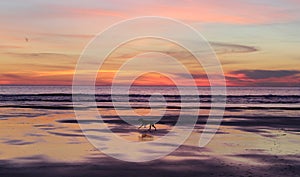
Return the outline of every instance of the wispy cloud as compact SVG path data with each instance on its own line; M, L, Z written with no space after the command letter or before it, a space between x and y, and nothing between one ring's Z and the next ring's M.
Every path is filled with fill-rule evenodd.
M54 53L32 53L12 52L6 52L1 54L3 56L9 57L10 59L14 60L16 65L20 64L24 65L28 64L32 64L32 68L33 70L35 69L34 65L48 65L59 66L72 65L76 64L77 58L78 60L79 55L72 54Z
M214 49L217 54L223 54L240 53L247 53L259 51L257 47L250 46L237 44L224 43L216 42L210 42L210 43Z
M7 49L5 50L10 49L17 49L24 48L22 46L14 45L0 45L0 49Z
M13 52L8 52L3 54L11 55L19 57L28 58L37 58L37 57L41 59L46 58L60 58L58 59L67 58L71 58L69 59L76 57L78 57L78 55L65 54L61 53L29 53Z
M52 37L57 38L73 38L86 39L90 39L94 37L96 35L88 34L71 34L55 33L44 33L38 32L40 33L34 33L34 34L42 36Z
M1 74L1 78L4 79L2 78L16 79L23 79L23 77L21 75L17 74Z

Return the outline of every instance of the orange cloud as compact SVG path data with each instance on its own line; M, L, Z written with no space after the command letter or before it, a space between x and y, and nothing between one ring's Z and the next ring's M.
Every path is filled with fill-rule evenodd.
M32 73L24 72L13 72L4 74L0 74L0 84L7 85L72 85L73 71L59 71L55 72L51 71L49 72L43 71L45 72L30 72Z
M159 73L151 72L149 73L147 73L140 76L134 81L132 85L139 86L148 86L146 85L151 86L176 86L176 84L167 76Z

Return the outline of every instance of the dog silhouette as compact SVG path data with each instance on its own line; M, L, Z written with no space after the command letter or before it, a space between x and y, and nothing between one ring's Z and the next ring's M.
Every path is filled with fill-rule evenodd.
M156 131L157 130L155 126L155 123L153 121L145 120L141 118L137 120L141 123L141 126L137 129L139 129L144 126L146 128L147 125L149 125L149 127L148 131L152 130L151 129L152 126L155 130Z

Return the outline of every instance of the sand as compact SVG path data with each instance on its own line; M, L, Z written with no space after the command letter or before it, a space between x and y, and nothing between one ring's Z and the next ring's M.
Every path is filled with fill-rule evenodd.
M15 117L3 117L0 121L0 176L5 177L50 176L69 177L120 176L124 177L147 176L165 177L172 176L274 176L300 176L300 155L299 118L295 117L291 118L269 117L255 119L244 117L226 117L218 132L206 147L200 148L196 146L196 139L201 130L195 130L190 138L174 152L162 159L141 163L133 163L120 161L107 156L100 152L86 140L75 121L73 110L57 111L25 108L12 110L11 108L3 109L3 113L14 111ZM120 127L114 126L120 136L133 141L140 141L138 136L142 133L152 134L154 140L168 131L171 125L157 124L158 131L154 132L145 132L146 130L131 129L125 126ZM199 127L203 126L199 123Z

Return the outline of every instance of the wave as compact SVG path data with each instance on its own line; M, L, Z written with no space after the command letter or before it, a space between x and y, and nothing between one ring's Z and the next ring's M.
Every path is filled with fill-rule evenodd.
M0 94L0 100L3 104L3 102L73 102L72 96L75 96L77 101L74 102L91 102L95 100L97 102L127 102L127 101L139 103L158 102L181 103L191 103L195 102L206 103L211 103L213 98L215 102L222 102L226 97L226 102L230 104L293 104L300 103L300 95L226 95L228 96L222 95L167 95L169 94L163 95L137 94L128 94L130 95L122 94L117 94L113 95L109 94L96 94L95 96L87 94L74 94L76 95L61 93L52 93L50 94Z
M81 96L94 95L92 94L84 94L82 93L78 94L66 93L41 93L39 94L0 94L0 97L5 96L73 96L71 95ZM299 97L300 99L300 95L280 95L266 94L258 95L260 94L256 94L254 95L215 95L213 96L218 96L237 97L269 97L267 98L274 97ZM127 96L146 97L155 96L159 96L161 95L155 94L113 94L113 96ZM182 96L193 97L196 95L190 95L182 94L184 95L172 94L164 94L161 96L167 97L180 97ZM112 96L112 94L95 94L95 96ZM210 97L213 95L197 95L200 97Z
M159 106L150 106L152 107L146 106L112 106L106 105L104 106L97 106L97 108L112 109L165 109L163 108L170 109L178 110L185 109L197 109L208 110L212 109L212 107L208 106L195 107L191 106L165 106L167 107ZM0 108L21 108L42 109L48 109L65 110L82 109L86 109L95 108L91 106L86 106L56 105L1 105ZM241 106L243 107L235 106L227 106L226 105L225 110L231 111L236 110L300 110L300 107L271 107L251 106ZM214 110L215 109L225 109L222 107L213 107Z

